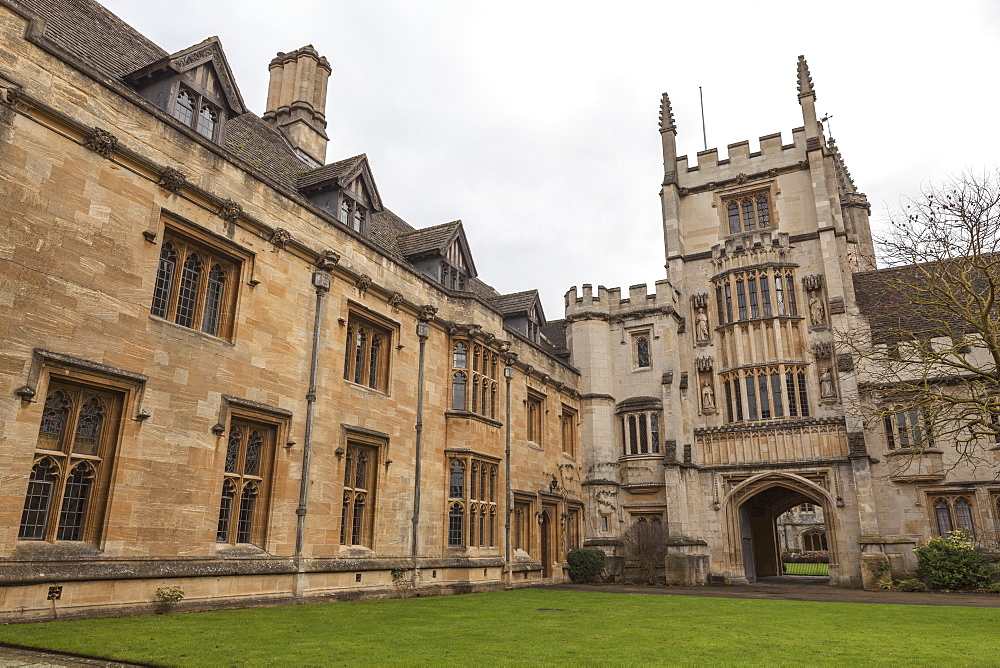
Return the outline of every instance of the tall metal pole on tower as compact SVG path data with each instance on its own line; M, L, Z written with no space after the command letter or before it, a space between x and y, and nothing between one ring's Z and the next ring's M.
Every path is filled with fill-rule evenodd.
M707 138L705 122L704 109L703 95L701 86L699 86L699 94L701 109L701 117L703 132L703 142L704 146L703 150L707 150Z

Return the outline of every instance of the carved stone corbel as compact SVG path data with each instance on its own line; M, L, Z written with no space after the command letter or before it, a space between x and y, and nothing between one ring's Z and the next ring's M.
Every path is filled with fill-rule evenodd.
M270 239L270 242L279 249L285 249L288 243L292 238L292 234L287 230L283 228L276 228Z
M241 205L230 199L226 199L221 202L217 215L226 222L231 224L236 222L243 212Z
M118 144L118 140L116 136L101 128L95 127L88 136L84 144L85 147L106 158L110 158Z
M316 262L316 265L318 269L326 271L331 271L336 267L340 260L340 254L332 250L324 250L320 255Z
M167 167L162 172L158 181L158 185L171 193L175 193L179 192L181 188L187 184L186 177L182 172L174 168Z
M423 305L418 316L419 320L424 322L428 322L433 320L438 310L437 308L431 305Z

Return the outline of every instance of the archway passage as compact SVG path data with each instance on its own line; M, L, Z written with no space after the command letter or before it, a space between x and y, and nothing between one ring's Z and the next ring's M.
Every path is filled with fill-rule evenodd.
M739 506L739 527L744 569L748 582L755 582L758 578L779 576L784 574L781 556L782 546L779 534L778 518L791 509L804 504L811 504L826 510L820 500L807 495L800 491L779 485L769 487L752 496Z

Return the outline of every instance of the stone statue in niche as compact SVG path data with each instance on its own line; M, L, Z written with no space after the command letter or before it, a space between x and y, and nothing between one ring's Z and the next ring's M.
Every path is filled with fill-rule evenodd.
M695 320L695 324L696 340L705 341L709 340L709 325L707 316L704 309L698 309L698 310Z
M818 291L812 292L809 301L809 306L810 320L812 325L820 325L825 324L826 320L825 306L820 298L820 294Z
M820 392L821 398L836 398L836 393L834 387L831 367L825 367L824 371L820 379Z
M716 409L713 391L709 381L705 381L701 391L702 397L702 408L708 410L712 410Z

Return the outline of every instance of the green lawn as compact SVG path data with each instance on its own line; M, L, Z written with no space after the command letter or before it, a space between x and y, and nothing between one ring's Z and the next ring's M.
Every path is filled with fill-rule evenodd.
M289 665L630 665L660 663L710 666L760 664L803 666L823 664L1000 665L1000 609L984 608L825 603L529 590L430 598L339 603L113 619L98 619L0 627L0 642L79 653L132 662L182 666Z
M825 576L829 576L829 565L824 563L784 563L784 573L788 575L800 575Z

